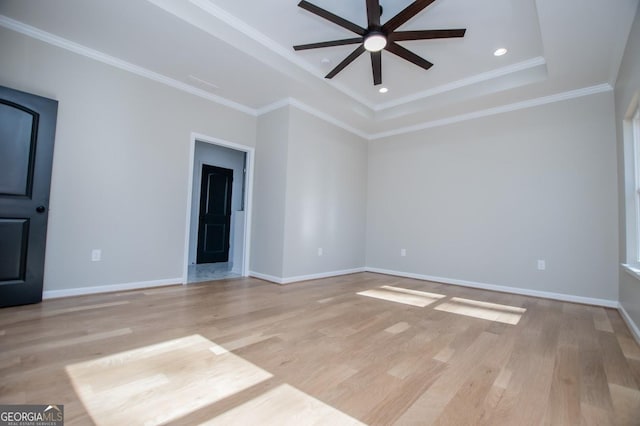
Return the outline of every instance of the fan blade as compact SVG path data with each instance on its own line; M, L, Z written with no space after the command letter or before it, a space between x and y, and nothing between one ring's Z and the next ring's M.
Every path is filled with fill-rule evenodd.
M433 66L433 64L401 46L394 42L390 42L384 49L414 64L427 70Z
M322 42L300 45L293 46L294 50L298 51L300 50L304 50L320 48L338 46L353 44L362 43L364 38L360 37L361 38L355 38Z
M365 35L366 31L365 29L332 13L326 10L312 4L307 1L303 0L297 5L300 7L335 24L340 26L357 34L361 36Z
M448 30L433 30L411 31L400 31L391 33L388 38L392 41L398 41L419 40L432 39L455 38L464 37L466 29L450 29Z
M415 1L384 24L382 28L384 33L388 34L396 29L400 26L405 23L436 0L418 0Z
M366 0L367 14L368 24L369 28L380 28L380 7L379 0Z
M376 52L371 52L371 56L372 66L374 85L378 85L382 83L382 67L381 63L382 51Z
M331 79L363 53L365 49L363 45L361 45L356 49L352 53L333 69L330 73L324 77L328 79Z

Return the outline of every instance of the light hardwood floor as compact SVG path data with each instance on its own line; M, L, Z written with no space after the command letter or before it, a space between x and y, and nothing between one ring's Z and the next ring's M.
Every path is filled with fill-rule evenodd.
M0 310L0 403L64 404L66 424L133 425L141 424L302 425L306 424L525 425L640 425L640 349L615 310L367 273L280 286L253 279L243 279L46 301L41 304Z

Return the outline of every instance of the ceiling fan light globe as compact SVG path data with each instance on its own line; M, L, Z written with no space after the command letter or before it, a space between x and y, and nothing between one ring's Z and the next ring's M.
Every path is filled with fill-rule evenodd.
M364 43L364 48L368 51L373 52L377 52L382 50L386 47L387 41L386 37L380 33L372 33L365 38Z

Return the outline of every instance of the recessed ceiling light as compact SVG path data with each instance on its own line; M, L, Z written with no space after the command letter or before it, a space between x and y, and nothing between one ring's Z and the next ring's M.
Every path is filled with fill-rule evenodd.
M384 87L382 87L378 90L380 91L378 92L383 94L388 92L388 88Z
M499 48L494 52L494 56L502 56L506 54L507 53L507 49L505 48Z
M330 59L325 57L321 60L321 64L327 66L325 65L329 65L331 62L331 60Z

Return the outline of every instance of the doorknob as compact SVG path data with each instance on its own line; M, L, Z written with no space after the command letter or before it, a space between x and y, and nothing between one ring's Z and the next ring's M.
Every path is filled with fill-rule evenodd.
M36 207L36 212L40 213L44 213L46 209L45 206L41 206L43 205Z

